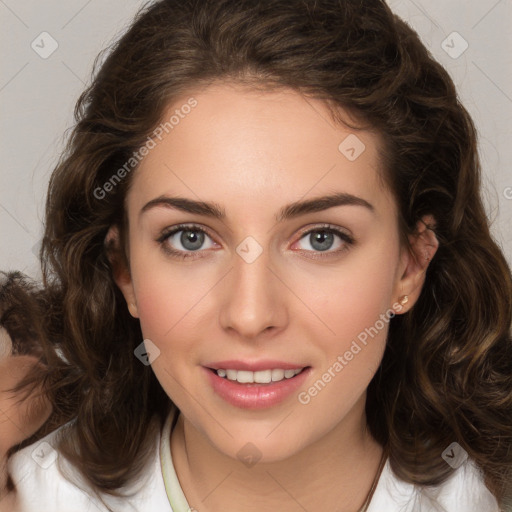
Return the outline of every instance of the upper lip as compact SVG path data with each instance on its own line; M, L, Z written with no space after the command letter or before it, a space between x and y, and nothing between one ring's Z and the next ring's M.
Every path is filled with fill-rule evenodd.
M223 361L213 362L204 365L205 367L216 370L221 369L230 369L250 371L254 372L271 369L295 369L304 368L307 366L299 363L292 363L275 360L244 361L239 360L227 360Z

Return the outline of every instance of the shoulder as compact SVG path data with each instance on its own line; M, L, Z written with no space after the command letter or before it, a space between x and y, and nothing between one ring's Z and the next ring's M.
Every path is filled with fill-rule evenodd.
M160 470L160 459L158 455L159 438L155 444L155 455L141 479L122 491L124 498L118 498L108 495L96 493L84 480L79 473L58 451L58 436L66 434L63 426L44 438L14 454L9 460L8 470L16 488L16 512L32 512L36 510L42 512L106 512L111 509L120 512L137 512L150 509L172 512L169 507Z
M447 511L474 512L488 511L489 512L499 512L499 507L495 498L484 483L484 476L481 470L470 459L464 464L458 468L444 484L437 488L433 488L430 493L437 497L439 502L443 504Z
M94 504L87 486L83 490L64 475L71 469L55 448L57 444L57 437L63 430L59 429L44 438L14 454L8 461L8 470L16 489L16 497L17 509L21 512L36 510L47 511L53 510L57 511L67 509L88 511L99 510L103 512L105 508Z
M485 485L482 473L472 461L468 460L460 467L442 484L438 486L417 486L398 479L392 471L388 459L383 471L370 506L367 512L430 512L501 512L495 498Z

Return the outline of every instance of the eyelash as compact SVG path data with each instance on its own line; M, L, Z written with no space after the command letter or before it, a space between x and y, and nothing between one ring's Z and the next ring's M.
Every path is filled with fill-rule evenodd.
M161 245L163 251L172 257L184 260L191 258L196 258L195 254L201 252L201 250L195 251L184 251L176 250L168 246L165 242L173 235L181 231L190 231L203 233L213 239L213 237L203 228L198 225L192 224L181 224L163 232L156 241ZM333 257L333 255L339 255L348 250L355 242L354 238L348 234L330 225L324 224L305 231L300 234L299 240L312 233L317 232L323 232L335 234L345 243L343 247L335 251L318 251L300 250L299 252L313 253L316 256L308 256L313 259L321 259Z

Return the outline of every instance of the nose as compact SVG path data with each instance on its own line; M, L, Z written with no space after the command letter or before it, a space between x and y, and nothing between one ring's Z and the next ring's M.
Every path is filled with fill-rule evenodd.
M288 314L286 304L286 289L276 272L271 266L268 251L264 251L255 261L249 263L237 254L234 255L233 268L226 277L222 289L220 316L220 323L223 329L237 334L241 339L254 340L264 334L276 333L284 329L288 320Z

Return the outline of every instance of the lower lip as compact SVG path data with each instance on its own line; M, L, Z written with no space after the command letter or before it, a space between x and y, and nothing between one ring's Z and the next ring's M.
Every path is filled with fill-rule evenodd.
M246 409L262 409L271 407L282 402L287 398L303 384L311 370L310 366L306 368L303 371L292 378L266 384L251 383L243 384L220 377L215 372L210 369L203 367L212 386L214 391L227 402L236 407Z

